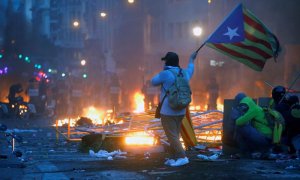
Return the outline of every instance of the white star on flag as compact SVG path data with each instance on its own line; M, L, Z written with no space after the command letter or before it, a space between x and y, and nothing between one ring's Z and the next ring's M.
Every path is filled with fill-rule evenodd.
M232 38L236 36L241 36L237 33L238 27L234 28L236 29L230 29L232 28L228 27L227 28L228 31L224 34L222 35L229 36L230 40L232 40Z

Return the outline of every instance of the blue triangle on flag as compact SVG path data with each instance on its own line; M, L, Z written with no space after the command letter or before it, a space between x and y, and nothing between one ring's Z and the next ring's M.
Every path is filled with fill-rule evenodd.
M244 40L245 38L244 24L243 13L243 8L242 4L239 4L230 14L218 28L211 35L206 42L211 43L231 43L240 42Z

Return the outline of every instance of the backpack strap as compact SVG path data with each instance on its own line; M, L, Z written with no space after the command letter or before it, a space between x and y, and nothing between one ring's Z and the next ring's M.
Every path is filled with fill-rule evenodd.
M171 69L168 69L168 71L169 71L174 75L175 79L175 80L169 88L174 85L176 83L176 79L178 75L179 74L175 74L177 73ZM169 94L169 89L166 91L166 94ZM180 67L180 69L181 69L181 68Z
M172 71L172 73L175 77L176 78L178 76L182 76L183 78L184 75L182 69L183 68L180 68L178 74L174 71L172 69L168 69L171 73Z

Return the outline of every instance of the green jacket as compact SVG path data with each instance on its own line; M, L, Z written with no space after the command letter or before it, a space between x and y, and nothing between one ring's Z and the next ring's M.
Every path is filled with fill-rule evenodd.
M265 116L263 109L259 106L249 97L244 97L240 102L240 104L244 103L245 104L249 107L248 111L243 115L236 120L236 125L238 126L242 126L247 124L248 123L249 123L256 129L261 133L266 136L270 138L272 138L272 131L270 127L268 126L268 122Z

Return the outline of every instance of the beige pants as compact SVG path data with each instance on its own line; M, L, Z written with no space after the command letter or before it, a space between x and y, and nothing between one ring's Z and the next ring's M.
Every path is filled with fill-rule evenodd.
M175 159L182 158L186 157L185 152L183 148L179 139L180 137L180 130L182 122L184 116L183 115L179 116L173 116L161 115L161 122L166 135L170 144L170 148L168 153L170 154L170 158Z

